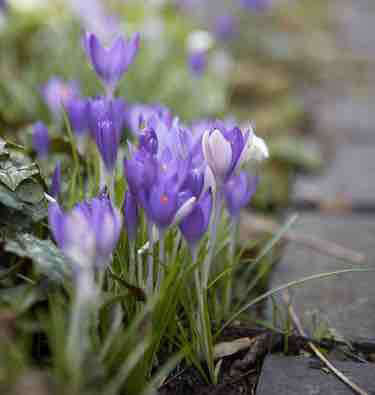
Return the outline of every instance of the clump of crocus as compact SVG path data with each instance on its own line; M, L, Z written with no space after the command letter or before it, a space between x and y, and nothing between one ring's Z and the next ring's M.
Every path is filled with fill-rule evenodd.
M138 50L140 41L140 37L139 33L135 33L131 38L127 40L122 37L118 37L109 48L103 46L96 35L92 33L86 33L84 39L84 47L92 65L96 73L105 86L108 95L112 96L117 84L133 62Z
M122 223L122 218L120 213L112 204L109 198L105 196L101 196L78 204L69 212L65 213L56 202L49 205L49 224L53 235L58 245L67 257L70 258L76 268L80 269L91 268L104 268L110 261L111 255L117 243L120 234Z
M171 111L166 107L156 104L146 105L148 104L132 104L127 107L126 112L125 120L126 124L135 135L137 135L143 131L145 122L151 118L155 118L164 123L168 127L172 126L173 117Z
M63 107L65 108L71 99L79 97L80 93L79 84L75 81L69 81L67 82L62 79L58 77L52 77L42 88L42 95L45 102L52 113L58 121L61 117Z
M49 144L50 142L49 137L48 130L46 126L43 122L39 121L33 125L32 136L32 145L34 150L37 154L39 159L44 159L47 157L49 149Z

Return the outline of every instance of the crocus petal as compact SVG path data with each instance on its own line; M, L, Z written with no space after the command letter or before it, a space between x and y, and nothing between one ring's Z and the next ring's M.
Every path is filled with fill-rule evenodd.
M181 220L182 220L191 213L194 207L196 200L197 200L195 196L194 196L189 199L180 207L176 213L174 218L173 223L175 225L179 224Z
M65 231L64 222L65 224L64 214L60 207L57 203L53 203L48 206L48 215L49 225L54 238L59 247L63 249L65 236Z
M206 166L204 176L204 183L202 191L202 194L211 189L213 192L216 191L217 185L215 179L215 177L210 167L208 166Z
M131 192L127 191L125 196L125 200L124 204L123 209L124 220L129 240L133 240L136 238L136 234L138 223L138 210L137 203L135 197Z
M60 194L61 190L61 164L60 160L57 164L53 173L51 186L50 190L51 196L57 199Z
M204 194L197 204L196 203L194 207L190 214L183 219L180 224L180 229L183 235L189 244L193 246L199 241L207 230L209 224L212 207L212 196L210 192Z
M250 176L245 172L241 172L240 174L232 176L224 186L224 194L226 202L227 207L229 212L231 216L237 216L242 208L246 207L254 193L255 193L258 180L257 176Z
M202 145L203 153L208 165L209 165L217 180L223 181L225 178L230 168L232 160L232 150L231 145L217 128L211 133L210 131L206 131L203 136L202 141Z
M115 85L122 77L127 70L129 66L133 61L138 49L140 37L138 34L133 35L131 39L127 41L123 37L119 37L115 40L110 48L103 47L96 35L91 33L86 33L84 40L84 46L86 53L88 56L96 73L107 86L113 89Z
M36 151L39 158L43 158L47 157L49 149L49 142L50 144L48 130L44 123L40 121L34 124L33 127L32 141L33 149Z
M67 112L72 129L75 133L80 135L87 131L88 127L89 109L89 103L86 99L78 98L71 98L66 105Z

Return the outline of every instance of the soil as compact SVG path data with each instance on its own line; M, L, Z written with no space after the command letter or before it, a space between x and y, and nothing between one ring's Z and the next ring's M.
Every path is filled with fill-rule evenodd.
M373 361L375 350L375 339L359 339L349 344L331 339L323 339L319 342L293 334L287 337L283 335L266 329L240 326L225 329L219 341L228 342L247 337L251 340L249 347L223 359L220 372L218 385L206 384L195 368L181 365L176 368L159 389L159 395L220 395L255 394L264 359L269 354L279 354L286 351L287 355L302 355L309 352L307 342L312 341L330 354L343 360L348 360L358 362ZM321 363L317 360L317 364Z

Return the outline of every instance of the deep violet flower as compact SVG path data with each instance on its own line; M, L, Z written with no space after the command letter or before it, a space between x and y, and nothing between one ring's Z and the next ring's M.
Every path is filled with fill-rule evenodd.
M217 17L217 18L215 22L215 29L214 27L215 33L217 38L221 40L229 40L233 38L235 36L236 32L236 22L234 16L229 14L224 14Z
M58 161L55 168L52 176L52 180L51 184L50 191L51 196L57 200L61 192L61 163L62 162Z
M155 118L160 121L162 121L169 129L172 125L173 117L171 111L166 107L156 104L146 105L148 104L134 104L129 106L126 110L125 120L126 124L134 134L138 134L142 129L150 118Z
M190 212L197 197L190 193L188 197L185 192L186 185L191 167L191 156L189 152L190 142L188 135L188 131L180 127L177 121L173 122L171 128L158 118L152 117L147 123L145 128L139 133L139 145L137 149L129 143L130 156L124 162L124 170L130 190L137 199L140 205L144 209L148 219L160 229L164 229L178 221ZM203 189L199 185L196 189Z
M244 172L240 172L240 173L231 177L224 186L224 196L227 208L231 216L236 217L239 215L240 210L246 206L249 202L251 198L254 194L256 190L258 179L256 176L251 176Z
M118 148L121 137L123 123L124 119L125 103L120 99L113 100L105 98L99 98L89 101L89 127L91 134L95 141L104 164L107 171L111 172L114 168L117 158Z
M32 140L32 145L34 150L36 151L39 158L42 159L46 158L48 154L50 141L49 140L48 130L44 123L40 121L38 121L33 125Z
M89 111L89 102L86 98L75 97L68 101L66 105L66 109L69 119L72 130L78 135L82 135L88 131Z
M111 255L117 243L120 234L122 223L121 215L106 196L101 196L91 200L78 204L68 213L64 213L57 203L50 204L49 209L49 224L53 235L56 242L66 256L70 258L77 267L86 268L95 266L99 268L108 263Z
M74 98L79 97L80 94L78 82L74 81L65 82L65 81L58 77L52 77L42 88L42 95L45 102L50 110L54 115L58 119L60 119L62 112L62 107L66 107L70 100Z
M270 6L271 0L240 0L240 4L241 4L243 8L246 8L251 10L260 11L267 9Z
M138 50L140 41L140 37L139 33L135 33L131 38L127 40L122 37L118 37L112 44L111 46L107 48L102 45L96 35L92 33L86 33L84 39L84 47L92 65L96 73L103 82L108 88L112 92L127 70L132 62L133 62Z
M188 58L188 62L189 68L192 74L199 77L200 76L205 72L207 65L207 55L206 51L193 51L195 52L190 52Z
M124 220L129 240L135 240L136 236L137 229L138 223L138 207L136 199L134 195L128 190L125 195L125 199L123 207L123 212Z
M190 70L193 74L197 76L201 76L205 70L207 66L207 56L208 50L212 47L213 43L213 39L210 33L206 31L198 30L194 31L189 35L187 43L188 53L188 63Z
M206 191L202 196L196 204L190 214L185 217L181 222L179 226L182 233L189 245L193 248L196 244L203 236L207 230L209 225L212 208L212 195L210 191Z

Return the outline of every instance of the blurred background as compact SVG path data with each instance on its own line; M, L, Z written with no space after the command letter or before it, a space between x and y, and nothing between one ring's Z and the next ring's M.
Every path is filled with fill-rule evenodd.
M319 169L322 159L320 150L315 141L311 142L310 133L315 122L315 111L326 111L322 101L326 101L325 84L330 83L342 73L342 60L349 64L347 47L358 43L348 43L344 37L338 41L339 23L350 22L352 9L341 1L336 6L323 0L308 1L278 0L48 0L2 0L0 14L0 134L9 140L28 144L30 136L30 125L38 119L49 123L53 133L59 135L56 110L53 98L69 95L72 90L79 90L84 95L102 95L102 89L86 60L81 41L84 31L93 31L108 44L118 33L128 35L136 31L141 33L141 47L135 63L122 81L117 93L125 98L128 103L157 103L167 106L185 121L194 122L202 119L221 117L255 124L257 132L268 140L273 160L269 162L254 203L262 210L277 210L287 204L291 182L296 169L315 171ZM350 98L342 105L350 106ZM328 118L336 115L328 112Z

